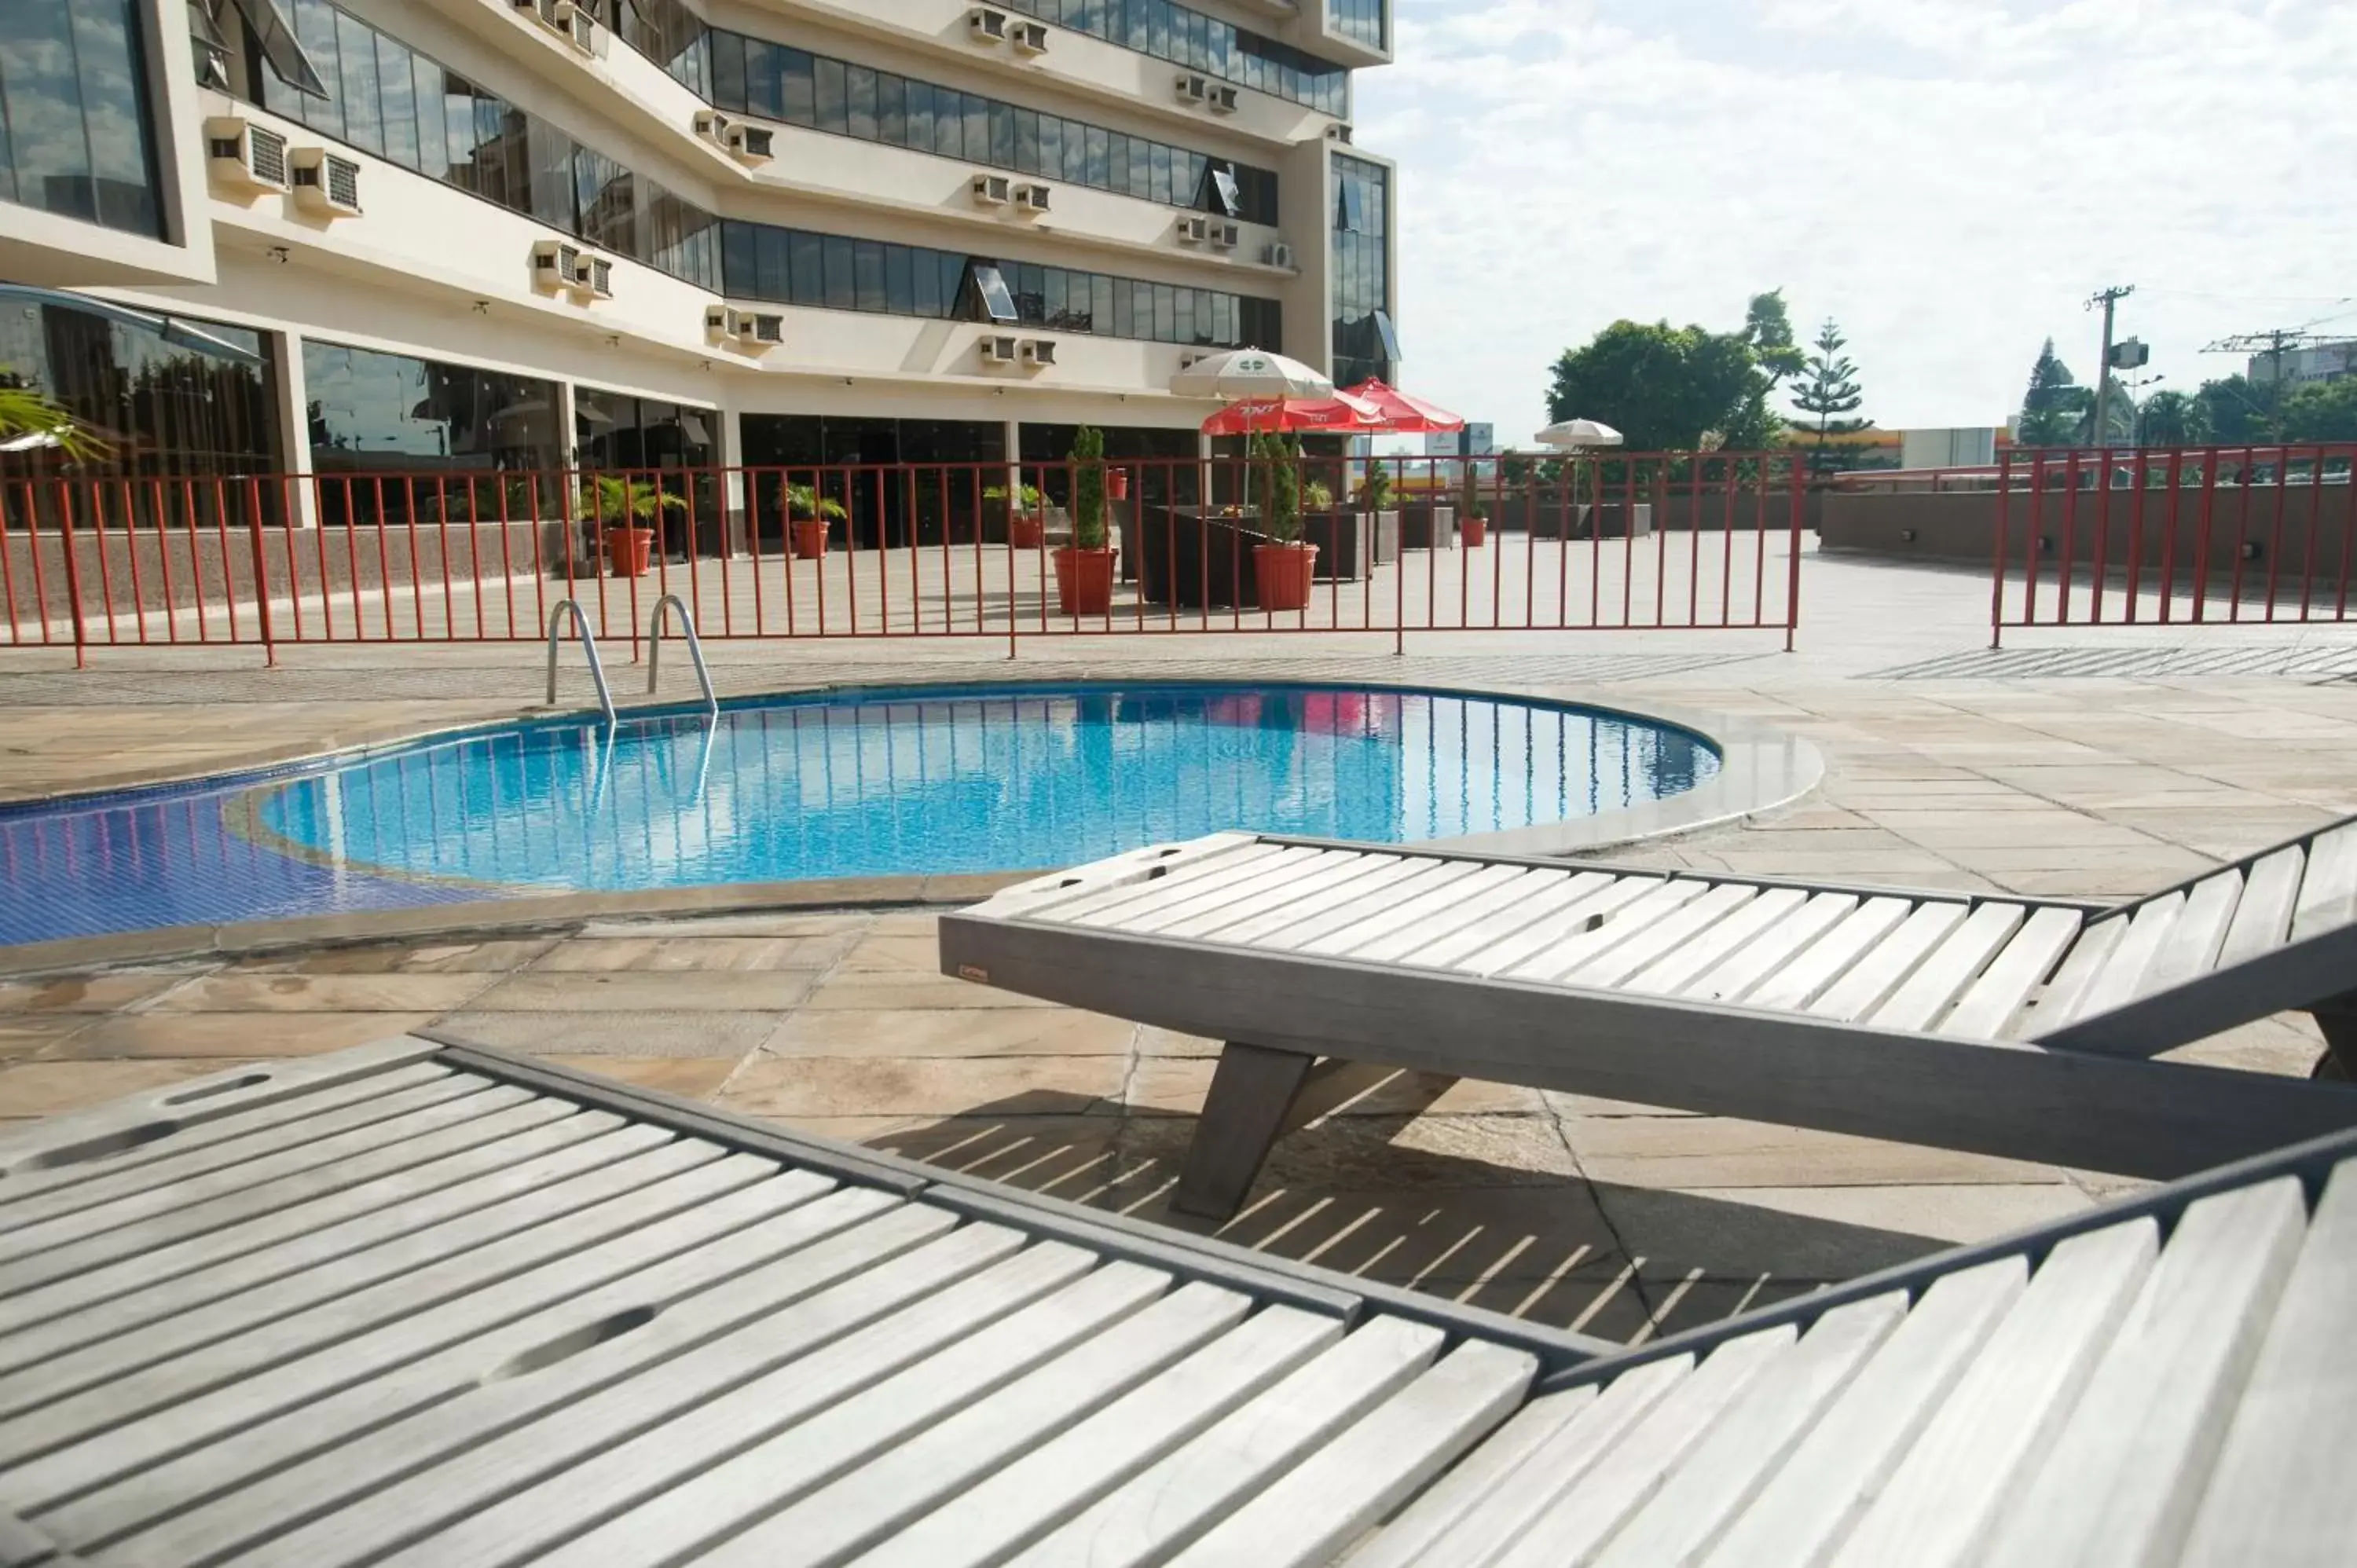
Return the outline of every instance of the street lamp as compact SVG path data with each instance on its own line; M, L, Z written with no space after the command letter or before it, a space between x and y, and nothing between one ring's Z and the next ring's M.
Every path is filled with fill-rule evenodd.
M2155 374L2128 381L2134 409L2131 435L2133 446L2139 450L2144 446L2145 389L2158 384L2166 380L2165 374Z

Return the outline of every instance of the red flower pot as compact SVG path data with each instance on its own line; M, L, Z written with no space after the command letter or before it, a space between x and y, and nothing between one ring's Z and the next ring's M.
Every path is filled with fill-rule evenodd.
M1052 553L1061 614L1073 617L1103 616L1110 612L1115 553L1110 546L1097 549L1060 548Z
M1270 611L1293 611L1306 608L1309 600L1317 547L1308 543L1268 543L1255 546L1254 553L1260 608Z
M1045 520L1040 514L1015 513L1010 516L1008 534L1010 545L1017 550L1037 550L1044 543Z
M1486 519L1480 516L1466 516L1460 518L1459 527L1461 542L1467 547L1479 547L1484 543L1486 539Z
M625 577L641 576L649 574L655 531L651 527L617 525L607 528L605 535L606 551L610 575Z
M1108 499L1116 500L1128 499L1130 493L1130 472L1125 468L1116 467L1106 470L1106 494Z
M789 530L791 553L798 558L816 558L824 555L827 547L829 524L826 519L794 519L790 521Z

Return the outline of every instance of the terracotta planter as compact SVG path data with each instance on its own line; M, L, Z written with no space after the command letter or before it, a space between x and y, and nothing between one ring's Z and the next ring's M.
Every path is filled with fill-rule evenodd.
M1095 549L1060 548L1052 553L1061 615L1073 617L1103 616L1109 613L1116 553L1110 546Z
M829 521L824 519L796 519L790 521L789 528L791 553L797 558L818 558L825 553L828 541Z
M1479 516L1463 516L1459 522L1460 542L1467 547L1479 547L1485 543L1486 536L1486 518Z
M643 576L649 573L655 532L651 527L622 525L608 527L605 533L606 552L610 575L625 577Z
M1130 498L1130 473L1126 468L1114 467L1107 470L1105 478L1107 499L1123 501Z
M1018 550L1037 550L1043 544L1045 534L1045 518L1039 514L1015 513L1009 517L1008 534L1010 546Z
M1308 607L1317 553L1316 545L1305 543L1271 543L1256 545L1254 551L1259 607L1270 611L1294 611Z

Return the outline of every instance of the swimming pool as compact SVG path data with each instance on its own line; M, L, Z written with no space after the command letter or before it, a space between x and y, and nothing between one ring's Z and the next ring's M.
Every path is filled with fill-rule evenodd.
M613 727L573 718L478 730L282 770L0 813L0 941L16 942L176 925L383 908L556 890L627 890L720 884L1047 868L1229 827L1391 843L1455 837L1590 815L1680 794L1714 776L1720 759L1707 740L1673 725L1576 706L1441 692L1319 686L1120 685L867 690L772 698L703 712L641 714Z

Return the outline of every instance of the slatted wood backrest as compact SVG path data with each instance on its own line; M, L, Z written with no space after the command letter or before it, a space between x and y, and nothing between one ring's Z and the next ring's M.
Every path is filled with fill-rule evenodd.
M2279 1011L2302 1009L2357 990L2357 817L2351 817L2091 921L2040 997L2008 1032L2045 1046L2149 1055Z

